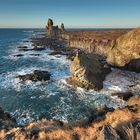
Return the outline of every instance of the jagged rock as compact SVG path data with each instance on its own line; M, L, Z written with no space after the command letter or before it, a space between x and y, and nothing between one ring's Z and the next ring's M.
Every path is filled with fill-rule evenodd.
M27 49L29 47L25 46L17 46L17 48L22 49Z
M15 54L12 56L17 57L25 56L22 54Z
M35 47L31 49L29 48L19 48L19 51L25 51L23 52L30 51L42 51L46 49L43 47L39 47L33 46Z
M121 140L120 136L117 134L116 130L109 125L104 125L102 128L102 129L98 138L96 139L99 140Z
M80 53L78 53L74 59L74 61L72 63L70 68L71 76L67 81L71 84L75 86L78 86L87 89L93 89L98 90L102 89L103 85L103 81L104 81L106 75L111 71L109 67L104 67L104 63L103 65L96 57L96 55L90 54L86 54L82 52Z
M123 67L127 65L128 64L127 68L131 69L132 70L140 72L140 28L138 28L131 31L115 40L110 43L110 46L108 46L107 57L107 62L111 65L119 67Z
M48 21L47 25L49 26L47 27L52 27L53 25L53 20L49 18Z
M88 124L90 124L94 121L100 120L102 118L106 116L104 115L108 112L113 112L114 110L114 108L109 108L105 105L100 108L98 108L96 109L91 112L91 115L88 120Z
M61 31L64 32L65 30L64 24L62 22L61 27Z
M4 129L8 130L6 129L10 129L16 127L17 127L17 125L16 121L10 114L3 111L1 107L0 110L0 130Z
M52 52L48 55L58 55L63 53L60 51L56 51L58 50Z
M59 33L59 29L58 26L53 26L53 20L52 19L48 19L47 28L46 26L47 30L47 35L50 37L58 37Z
M133 98L134 94L130 92L120 93L122 92L118 93L114 93L110 94L113 96L117 96L121 99L125 101L128 101L132 96Z
M18 78L22 81L24 82L30 80L34 82L41 81L45 81L50 80L50 73L47 71L34 70L33 73L24 75L20 75L16 77Z
M32 56L40 56L40 54L29 54Z

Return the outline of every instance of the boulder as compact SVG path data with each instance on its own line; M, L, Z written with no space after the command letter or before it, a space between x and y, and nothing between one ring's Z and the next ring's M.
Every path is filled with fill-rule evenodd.
M50 79L50 73L48 71L34 70L33 73L24 75L20 75L16 77L18 78L22 81L24 82L30 80L34 82L43 81L51 80Z
M111 42L107 49L107 62L111 65L119 67L123 67L127 65L128 65L127 68L132 70L140 72L140 28L138 28L131 31L130 31L126 34L121 36L117 39Z
M70 67L71 77L68 79L67 80L68 83L73 85L77 87L77 86L80 87L87 89L90 89L99 90L103 88L103 82L105 78L106 75L111 72L111 71L110 67L106 66L100 62L95 54L86 54L82 52L79 53L78 52L74 59Z

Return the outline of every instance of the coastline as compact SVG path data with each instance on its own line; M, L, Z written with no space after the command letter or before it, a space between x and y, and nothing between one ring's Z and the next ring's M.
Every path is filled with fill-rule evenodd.
M78 122L75 124L66 124L60 121L56 121L56 122L51 120L49 121L45 119L42 119L44 120L29 124L28 126L22 129L20 128L13 129L7 132L8 131L2 131L0 132L1 136L5 137L10 134L14 134L14 136L10 135L12 137L10 138L15 137L16 140L16 134L19 133L19 137L21 134L21 138L25 139L28 138L37 139L41 138L56 139L64 138L65 139L83 139L81 138L88 139L97 139L98 136L100 132L102 133L107 129L109 129L113 131L109 131L118 137L119 137L118 130L117 125L122 124L120 123L128 121L129 123L137 121L139 112L139 106L135 107L134 103L130 105L128 104L127 106L121 109L119 109L113 110L115 109L105 107L98 110L93 113L93 119L92 117L87 121L82 121ZM63 55L67 55L68 59L72 60L75 55L76 51L75 52L75 47L69 48L64 47L69 45L66 44L70 44L65 40L61 39L60 40L53 38L55 39L49 38L47 39L43 37L44 38L32 39L32 43L36 46L41 46L44 48L50 46L49 48L54 50L54 53L50 55L53 55L58 54ZM135 96L129 99L132 100L136 100L135 103L139 102L139 97ZM120 117L123 113L124 115L124 120L120 120L119 116L117 116L119 113ZM112 119L110 118L116 119L116 123L114 125L111 120L108 120L109 118ZM108 127L104 127L109 124L110 126ZM56 47L57 44L60 47ZM137 112L136 114L135 110L136 108ZM93 137L93 133L95 134ZM58 134L58 135L55 134L59 133ZM116 116L115 118L113 117ZM130 116L128 117L125 116Z

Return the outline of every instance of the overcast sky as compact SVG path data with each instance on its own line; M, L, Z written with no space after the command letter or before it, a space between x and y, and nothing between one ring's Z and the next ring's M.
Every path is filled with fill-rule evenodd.
M96 28L99 27L103 28L107 27L112 28L112 27L119 28L137 27L140 26L140 0L0 0L0 27L11 28L11 27L18 28L26 27L31 28L36 28L45 27L48 18L52 18L53 19L55 24L59 24L62 22L64 23L66 27L92 27Z

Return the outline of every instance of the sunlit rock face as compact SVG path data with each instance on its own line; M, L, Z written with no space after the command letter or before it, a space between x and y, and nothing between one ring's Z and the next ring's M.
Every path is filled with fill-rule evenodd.
M107 62L112 65L114 66L123 67L127 65L130 67L128 68L132 70L134 69L134 71L136 70L140 72L140 41L140 28L138 28L133 30L113 41L112 41L108 47L107 54ZM134 60L138 59L137 60L137 61ZM131 68L133 67L133 69ZM131 66L132 64L132 67Z
M84 52L79 52L74 59L74 60L71 65L70 69L71 73L71 78L67 81L71 84L75 86L81 87L87 89L93 89L98 90L102 89L103 85L103 81L104 81L106 75L111 71L109 67L105 67L104 64L103 64L97 59L96 55L92 55L83 53Z
M58 26L53 26L53 20L52 19L48 19L48 22L46 27L47 29L47 35L50 37L58 37L59 35L59 30Z

